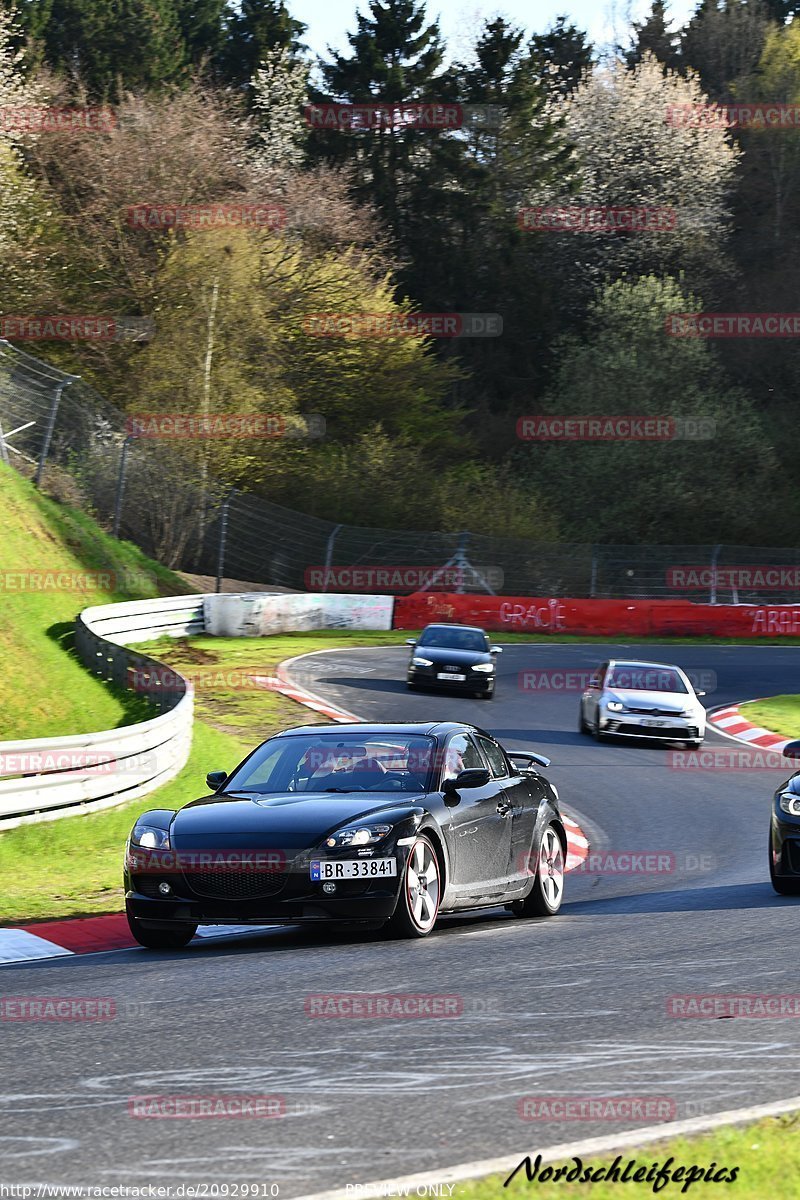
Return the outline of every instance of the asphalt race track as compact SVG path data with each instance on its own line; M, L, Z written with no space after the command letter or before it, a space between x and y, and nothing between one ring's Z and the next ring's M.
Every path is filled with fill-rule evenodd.
M517 684L522 671L585 672L610 654L673 661L712 680L707 707L800 689L800 648L517 645L505 646L494 702L405 692L405 647L317 654L295 665L295 679L367 719L465 718L488 728L514 748L533 747L553 758L550 776L597 851L650 851L668 857L671 868L660 873L570 875L565 906L556 920L524 922L502 912L441 921L432 937L417 943L275 930L176 952L124 951L3 968L2 995L115 997L116 1018L92 1023L3 1023L0 1027L3 1120L0 1147L8 1183L113 1184L275 1183L284 1198L499 1155L534 1153L545 1146L631 1127L632 1121L524 1121L517 1106L523 1096L662 1097L677 1119L788 1097L800 1092L798 1019L677 1019L667 1014L667 998L677 994L799 993L796 951L800 902L777 897L768 884L766 846L770 794L786 770L679 769L666 745L598 744L577 732L578 691L522 691ZM307 994L353 992L452 993L463 998L463 1015L450 1020L310 1018L303 1007ZM231 1092L284 1097L287 1115L279 1119L169 1120L129 1116L129 1098L145 1095L209 1095ZM710 732L706 748L734 748L736 744Z

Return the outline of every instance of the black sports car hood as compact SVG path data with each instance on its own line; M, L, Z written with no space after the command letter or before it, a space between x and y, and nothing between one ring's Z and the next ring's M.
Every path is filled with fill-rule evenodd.
M254 847L296 849L316 846L331 832L353 821L371 819L391 823L413 811L423 812L424 794L416 793L402 801L397 793L380 795L353 792L345 794L325 793L279 793L266 795L255 793L236 793L214 796L190 802L176 814L170 829L173 850L245 848Z
M412 657L423 657L428 659L436 665L472 665L479 663L493 661L490 653L484 651L466 650L442 647L416 646L413 651Z

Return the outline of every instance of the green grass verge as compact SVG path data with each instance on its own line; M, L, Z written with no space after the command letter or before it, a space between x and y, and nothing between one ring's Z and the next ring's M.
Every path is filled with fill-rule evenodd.
M744 717L753 723L787 738L800 738L800 695L779 695L774 697L747 703L740 708Z
M84 513L58 504L37 492L33 485L10 468L0 465L0 527L2 531L2 556L0 560L0 599L3 605L0 626L0 741L92 732L146 719L153 711L143 698L110 686L88 673L70 649L76 613L89 605L191 591L178 576L148 559L137 547L109 537ZM82 589L71 581L86 572L102 572L108 586ZM45 582L45 575L61 575L63 588L65 572L70 576L65 590L31 590L33 584Z
M506 1188L502 1187L506 1176L491 1176L454 1185L453 1200L495 1200L499 1197L545 1196L557 1198L589 1197L593 1200L618 1200L622 1197L658 1195L666 1200L683 1195L704 1200L729 1196L762 1200L797 1200L800 1190L800 1113L770 1118L743 1127L725 1127L700 1137L675 1139L651 1144L641 1149L621 1152L621 1172L632 1159L636 1163L624 1185L619 1181L603 1181L584 1183L536 1179L529 1182L524 1167ZM739 1168L734 1183L699 1180L687 1185L684 1177L655 1189L653 1182L634 1182L630 1177L638 1167L664 1166L671 1157L670 1172L694 1166L708 1170L715 1163L715 1173L724 1168ZM616 1155L582 1157L583 1166L597 1170L612 1165ZM530 1160L535 1163L536 1149L529 1149ZM574 1169L575 1163L571 1160L564 1164L567 1168Z

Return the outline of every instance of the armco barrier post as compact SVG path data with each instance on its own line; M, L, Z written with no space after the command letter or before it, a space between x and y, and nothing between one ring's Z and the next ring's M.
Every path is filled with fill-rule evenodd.
M112 533L113 537L118 538L120 526L122 506L130 445L136 435L127 435L122 444L116 491Z

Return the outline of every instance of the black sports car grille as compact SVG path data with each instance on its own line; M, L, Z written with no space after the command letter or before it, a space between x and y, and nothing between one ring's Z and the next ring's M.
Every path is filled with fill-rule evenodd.
M197 895L218 899L254 899L275 896L283 889L287 880L287 870L247 872L225 871L224 870L185 872L184 877L190 889Z
M656 707L645 707L647 708L627 706L629 711L641 715L657 717L674 717L678 715L674 710L661 709Z

